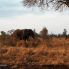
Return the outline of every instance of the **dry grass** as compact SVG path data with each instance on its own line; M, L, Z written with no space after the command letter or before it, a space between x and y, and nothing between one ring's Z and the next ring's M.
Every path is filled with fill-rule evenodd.
M50 45L53 47L48 46L49 44L48 45L49 42L45 42L47 41L41 39L38 44L37 47L31 47L30 48L28 47L23 46L24 44L23 43L25 42L22 41L18 42L17 46L15 47L10 47L12 46L6 47L8 46L0 47L0 64L6 64L10 65L12 69L14 68L17 69L23 68L22 69L27 65L29 64L32 65L30 64L36 65L34 64L40 65L44 65L55 64L53 65L59 64L63 64L68 65L69 63L69 39L64 40L66 39L63 38L59 39L60 38L54 38L51 40L50 41ZM31 42L31 46L33 45L33 42L30 41L26 43L29 45L30 45L29 43ZM21 44L22 42L22 46L20 46ZM35 43L37 43L36 41Z

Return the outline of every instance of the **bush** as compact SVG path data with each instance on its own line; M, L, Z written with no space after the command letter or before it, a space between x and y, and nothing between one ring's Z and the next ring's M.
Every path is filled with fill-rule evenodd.
M48 31L46 27L44 27L40 32L40 36L45 39L48 38Z

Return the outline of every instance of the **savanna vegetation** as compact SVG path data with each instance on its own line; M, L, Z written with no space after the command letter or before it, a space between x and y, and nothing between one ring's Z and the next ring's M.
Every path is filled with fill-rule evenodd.
M37 33L34 29L34 31L30 29L29 30L27 29L23 29L11 30L7 31L9 32L1 31L0 40L0 69L69 69L69 34L67 34L67 30L65 28L64 31L63 30L62 34L48 34L48 30L45 26L40 32L41 33ZM23 5L29 7L37 6L43 9L46 8L55 8L55 10L63 9L64 7L68 7L69 9L69 0L23 0Z
M67 30L65 28L62 33L63 34L56 34L58 35L52 34L48 34L48 30L45 26L40 32L41 33L37 33L35 30L27 29L23 29L11 30L7 32L1 31L0 40L0 66L1 64L0 68L3 69L3 68L6 69L38 69L36 68L41 69L53 69L51 68L56 69L69 69L68 64L69 66L69 34L67 34ZM51 66L52 65L54 66ZM60 66L61 65L63 66Z

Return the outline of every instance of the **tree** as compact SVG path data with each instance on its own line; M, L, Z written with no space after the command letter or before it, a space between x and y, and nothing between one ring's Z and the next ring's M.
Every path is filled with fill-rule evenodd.
M1 35L4 36L6 35L6 32L2 31L1 30Z
M48 31L46 27L45 27L40 31L40 35L41 37L46 39L48 37L47 34L48 36Z
M13 29L11 30L10 30L6 33L9 35L14 34L12 33L16 30Z
M64 29L63 34L64 37L68 36L67 35L67 31L68 30Z
M30 6L28 7L33 6L44 7L42 8L47 7L51 7L49 6L55 7L56 11L57 10L62 7L66 6L69 7L69 0L23 0L23 5L26 6Z
M35 28L33 31L35 35L35 37L39 37L39 35L36 31Z

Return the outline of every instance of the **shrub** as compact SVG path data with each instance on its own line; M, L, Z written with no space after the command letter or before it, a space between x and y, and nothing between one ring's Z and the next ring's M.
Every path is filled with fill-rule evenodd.
M46 27L44 27L40 32L40 36L45 39L48 37L48 31Z

